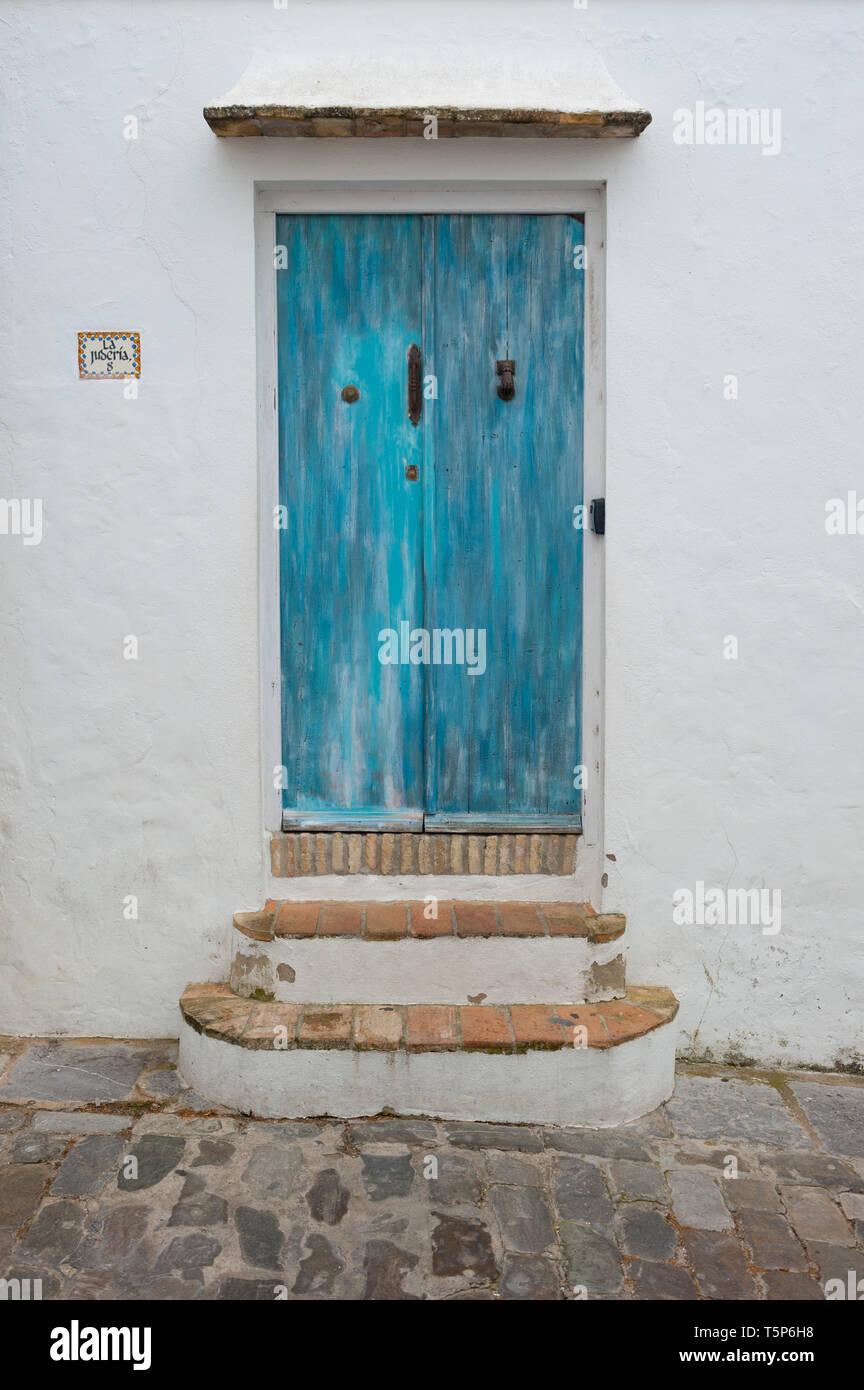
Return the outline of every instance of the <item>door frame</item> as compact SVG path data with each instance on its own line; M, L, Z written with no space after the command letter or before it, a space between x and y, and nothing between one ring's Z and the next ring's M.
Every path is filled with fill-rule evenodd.
M274 785L273 771L282 760L279 539L273 516L279 497L275 220L277 213L580 213L584 215L586 255L584 398L584 503L605 495L605 185L578 181L349 181L304 180L256 183L254 190L259 558L260 766L264 839L282 828L282 794ZM583 540L582 715L582 765L588 770L582 800L582 829L576 877L599 898L603 859L605 656L605 540L586 529Z

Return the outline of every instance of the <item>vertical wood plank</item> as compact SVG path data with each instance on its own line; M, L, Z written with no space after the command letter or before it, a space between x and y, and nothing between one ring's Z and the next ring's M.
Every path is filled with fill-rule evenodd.
M287 527L280 533L283 759L288 774L283 804L299 811L423 809L423 670L415 666L384 666L379 661L378 632L405 619L418 626L422 612L422 489L405 478L406 464L422 465L422 431L412 428L406 413L406 351L412 341L420 342L420 219L414 215L279 215L276 242L286 248L286 266L277 273L280 502L286 509ZM341 400L342 388L351 383L361 394L354 405Z
M486 629L486 673L470 677L465 666L431 666L427 686L427 810L437 812L578 814L580 794L573 786L573 768L579 761L582 532L573 528L573 508L582 503L584 273L573 250L583 242L583 223L567 215L476 214L424 218L424 315L428 370L437 375L439 396L427 416L426 627ZM497 397L496 360L515 359L516 398L506 403Z

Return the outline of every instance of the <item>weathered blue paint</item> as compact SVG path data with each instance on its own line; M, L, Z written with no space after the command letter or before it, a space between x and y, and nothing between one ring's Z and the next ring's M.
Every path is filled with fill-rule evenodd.
M583 377L583 270L574 265L574 247L584 244L584 224L566 215L478 215L424 218L424 331L428 369L437 376L439 397L429 414L426 474L426 626L486 628L487 673L472 680L455 667L430 668L427 692L426 810L430 813L578 815L581 794L574 786L574 766L580 762L581 532L573 528L573 507L582 503ZM505 402L497 396L496 361L515 360L515 398Z
M572 782L579 755L582 533L573 527L573 508L582 502L583 272L574 253L584 242L582 222L567 216L477 215L442 216L286 216L277 218L277 242L287 248L287 265L278 275L280 497L288 523L281 535L283 722L286 808L335 818L397 817L473 817L505 826L578 817L580 794ZM406 622L413 628L486 631L486 672L472 677L466 665L380 664L378 633ZM407 420L406 352L413 341L423 349L423 375L436 378L417 429ZM515 359L515 399L497 398L496 360ZM356 405L343 403L340 392L350 382L361 391ZM411 464L419 467L419 483L405 478Z
M287 266L277 273L280 497L288 522L280 537L283 759L287 770L284 806L300 810L423 810L423 681L415 666L381 666L377 633L401 617L422 611L422 489L405 478L405 464L421 464L421 435L406 418L406 349L420 338L420 222L415 216L278 216L277 243L287 248ZM356 404L344 403L340 392L349 383L360 389Z

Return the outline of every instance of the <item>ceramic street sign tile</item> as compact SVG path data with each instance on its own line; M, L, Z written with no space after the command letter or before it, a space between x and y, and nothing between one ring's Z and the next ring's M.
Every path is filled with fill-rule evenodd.
M140 377L140 334L126 331L108 332L78 332L78 362L80 379Z

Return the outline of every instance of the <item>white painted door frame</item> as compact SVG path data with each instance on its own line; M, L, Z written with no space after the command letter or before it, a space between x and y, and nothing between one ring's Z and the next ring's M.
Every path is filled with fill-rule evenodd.
M605 496L605 199L603 186L575 181L369 181L263 182L255 186L256 338L257 343L259 500L259 643L261 678L260 739L263 832L266 839L281 828L281 793L274 784L274 771L282 762L278 531L273 521L278 501L278 447L276 323L275 214L280 213L566 212L585 214L586 261L584 502ZM582 719L582 764L587 768L582 803L583 822L574 880L556 879L558 897L581 897L599 904L602 892L604 820L605 541L586 529L583 548ZM486 888L495 885L495 896L537 896L537 878L511 876L486 880ZM356 896L401 896L385 878L358 875ZM431 877L404 878L401 885L412 894L435 891ZM320 895L326 884L318 880L291 880L291 896L302 896L307 885ZM268 896L272 896L268 854L265 875ZM281 896L288 881L279 880Z

